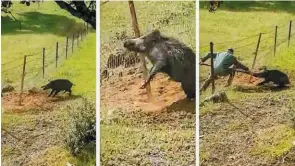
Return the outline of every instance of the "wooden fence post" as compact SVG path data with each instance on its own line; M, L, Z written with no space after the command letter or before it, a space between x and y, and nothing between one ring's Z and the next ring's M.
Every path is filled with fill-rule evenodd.
M288 41L288 47L289 47L291 36L292 23L292 19L289 24L289 28Z
M212 55L213 55L213 46L214 46L213 42L210 42L210 49L211 59L210 57L211 61L211 76L210 76L212 80L212 94L214 94L215 90L215 80L214 67L214 63Z
M45 48L43 48L43 56L42 65L43 77L44 79L45 73Z
M277 32L278 26L276 26L275 29L275 34L274 47L274 56L276 53L277 39Z
M57 69L58 59L58 42L56 42L56 67Z
M88 23L87 22L86 27L87 35L89 32Z
M254 69L255 63L256 63L256 59L257 57L260 44L262 33L260 33L259 36L256 49L253 62L252 64L252 68L250 69ZM252 73L250 76L249 82L251 82L252 77Z
M23 88L24 84L25 71L26 67L26 61L27 55L24 56L23 69L21 77L21 91L20 96L19 105L21 105L22 101Z
M68 36L66 39L66 58L67 60L68 50Z
M72 40L72 54L74 50L74 45L75 35L73 33Z
M81 41L83 41L83 33L82 28L80 31Z
M128 3L129 3L129 7L132 20L132 23L135 34L136 37L140 37L140 33L137 20L134 4L132 0L129 0ZM140 54L140 58L142 63L142 67L144 78L145 82L146 81L148 74L145 60L145 56L142 54ZM152 96L151 91L151 87L149 82L146 87L147 92L149 100Z
M78 30L77 37L77 48L79 45L79 32Z
M260 33L259 36L256 49L254 59L252 64L252 68L253 70L256 62L256 59L257 57L260 44L262 33Z

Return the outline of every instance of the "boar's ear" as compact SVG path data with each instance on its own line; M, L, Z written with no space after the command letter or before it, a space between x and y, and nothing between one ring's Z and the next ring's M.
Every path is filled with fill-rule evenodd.
M160 31L158 29L154 29L152 33L153 33L154 36L160 36Z

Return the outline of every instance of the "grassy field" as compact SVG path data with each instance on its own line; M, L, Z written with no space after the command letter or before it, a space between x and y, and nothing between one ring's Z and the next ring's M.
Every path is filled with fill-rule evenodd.
M72 156L64 145L63 140L63 131L65 123L69 116L66 109L68 105L79 105L81 97L89 98L95 102L96 64L96 37L95 30L92 30L83 41L79 41L79 47L76 40L73 54L70 46L68 59L65 58L65 46L66 36L72 36L72 34L77 32L79 28L83 27L83 22L61 9L53 2L44 2L39 5L33 4L29 7L15 2L12 11L13 15L18 19L22 21L22 30L19 30L18 24L8 15L2 14L2 64L9 62L16 59L20 59L7 64L6 66L2 66L2 71L21 64L23 55L38 53L34 56L28 58L28 64L27 73L24 86L26 91L34 86L39 90L41 86L48 82L48 79L52 80L56 78L64 78L68 79L74 83L72 98L62 97L53 102L42 94L37 94L34 100L39 107L26 109L27 99L24 100L24 106L20 108L16 106L7 104L6 94L2 100L2 127L9 131L14 135L22 140L15 140L2 129L2 165L64 165L68 162L75 165L94 165L95 161L95 145L91 145L85 149L77 156ZM2 74L2 82L10 82L19 90L21 67L16 68ZM45 78L43 79L39 69L42 63L41 55L42 47L46 47L46 61ZM55 47L57 40L60 45L58 67L55 69ZM11 95L7 95L13 99L18 97ZM45 103L40 102L44 99Z
M294 159L292 156L294 153L294 144L291 142L295 140L293 116L295 112L294 107L294 87L285 90L277 91L267 88L260 88L250 87L247 83L249 76L238 74L232 86L224 89L225 79L217 80L217 87L216 91L225 91L229 99L237 108L225 103L221 104L206 104L200 108L200 135L202 135L200 143L200 155L201 165L271 165L275 164L288 165L294 165ZM260 46L256 63L254 70L264 65L271 69L278 69L288 74L292 84L295 80L295 65L294 61L295 41L294 36L291 38L290 47L287 46L287 42L282 42L287 39L288 33L289 21L295 18L295 13L292 9L294 2L224 2L220 10L215 13L210 13L204 8L205 3L200 3L200 57L204 56L209 51L209 47L205 47L212 41L216 43L213 51L218 52L226 51L227 48L232 47L236 50L236 55L241 62L251 68L253 60L259 33L267 33L262 35ZM276 25L278 26L278 47L275 57L273 53L274 30ZM204 80L207 76L209 71L209 67L200 66L200 80ZM202 102L211 92L210 87L206 92L199 97ZM254 120L248 118L239 113L237 109L252 117ZM249 37L253 38L245 39Z
M60 56L63 56L65 52L64 48L65 48L66 37L68 36L72 38L73 33L77 34L78 30L83 27L83 23L78 19L69 15L66 11L58 9L58 6L53 2L44 2L39 8L37 4L33 4L29 7L16 3L11 11L14 16L21 22L22 30L19 29L19 22L14 20L9 14L2 14L2 62L2 80L8 80L20 85L20 75L22 69L23 59L24 55L36 55L27 58L27 67L28 77L37 73L30 73L30 71L39 71L42 64L42 49L45 48L45 53L46 63L54 63L56 42L59 42L59 52ZM65 57L60 57L61 61Z
M135 108L135 103L128 108L125 104L120 105L121 101L110 104L101 102L101 126L100 130L101 140L101 165L108 165L195 165L195 104L183 104L176 109L179 102L176 102L176 107L172 106L160 112L151 112L147 113L143 110ZM154 28L158 28L164 35L175 37L195 50L195 2L135 2L135 6L140 30L143 35ZM128 6L128 2L109 2L101 6L101 67L106 66L106 61L109 55L115 52L116 48L122 48L122 39L134 36L131 25L130 12ZM117 80L110 79L102 88L116 87L120 87L121 79ZM115 95L122 95L123 92L118 91ZM146 97L141 94L141 98ZM113 93L105 91L104 93Z

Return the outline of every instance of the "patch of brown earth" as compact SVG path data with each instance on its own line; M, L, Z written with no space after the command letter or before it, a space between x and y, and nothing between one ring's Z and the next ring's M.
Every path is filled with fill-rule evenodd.
M11 92L13 93L8 93L3 96L2 99L2 106L5 110L6 111L20 112L24 112L28 110L42 110L46 111L48 110L52 110L57 101L61 101L68 97L65 97L61 96L55 97L48 97L48 94L45 92L38 92L32 93L24 92L22 96L22 101L20 106L19 104L20 96L20 92Z
M169 77L162 73L158 73L151 82L152 99L149 99L147 93L145 89L139 89L143 83L143 79L138 76L134 75L126 75L123 77L112 78L102 84L101 89L101 106L104 107L120 108L124 108L131 111L135 109L140 109L146 111L159 111L164 109L176 102L181 100L185 98L185 95L179 83L175 82L176 81L169 80Z

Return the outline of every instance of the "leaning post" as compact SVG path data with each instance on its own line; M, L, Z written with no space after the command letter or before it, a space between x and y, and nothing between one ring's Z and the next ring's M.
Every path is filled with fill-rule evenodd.
M140 37L140 33L137 20L134 4L132 0L129 0L128 3L129 3L129 7L132 20L132 24L135 34L136 37ZM140 58L141 60L143 73L145 81L146 81L148 74L146 65L145 58L144 54L140 54ZM146 87L147 95L148 93L148 97L150 100L152 96L151 91L151 87L149 82Z

